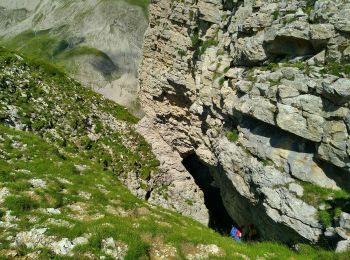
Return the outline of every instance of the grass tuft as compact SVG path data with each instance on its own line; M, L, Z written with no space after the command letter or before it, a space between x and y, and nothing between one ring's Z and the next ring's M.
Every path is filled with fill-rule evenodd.
M10 196L6 198L4 202L4 206L8 208L8 209L12 211L16 214L20 214L38 208L39 204L31 198L27 196Z
M231 142L237 142L239 137L238 132L236 129L233 129L233 130L227 133L226 135L227 139Z

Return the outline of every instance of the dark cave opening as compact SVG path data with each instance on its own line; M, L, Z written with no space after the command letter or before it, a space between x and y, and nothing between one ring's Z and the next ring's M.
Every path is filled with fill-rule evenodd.
M231 229L232 225L235 225L234 222L227 212L222 200L220 192L220 189L215 186L214 180L210 174L209 168L200 161L196 154L191 154L183 160L183 164L193 177L195 181L199 188L203 191L204 195L205 204L209 212L209 227L218 232L222 234L229 234Z

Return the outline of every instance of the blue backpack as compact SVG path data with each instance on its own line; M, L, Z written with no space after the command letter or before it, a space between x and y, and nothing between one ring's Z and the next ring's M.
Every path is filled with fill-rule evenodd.
M241 234L240 230L235 227L234 226L231 230L231 236L234 240L239 241L241 241Z
M236 236L237 229L234 227L232 228L230 233L232 238L235 238Z

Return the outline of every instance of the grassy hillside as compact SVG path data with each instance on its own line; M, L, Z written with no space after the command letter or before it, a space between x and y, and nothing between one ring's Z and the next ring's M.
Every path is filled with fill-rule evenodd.
M1 41L0 42L2 44L6 47L19 51L29 57L39 59L54 65L69 74L74 74L76 69L72 62L71 62L74 57L81 56L88 56L99 57L102 59L112 67L115 66L113 62L107 54L95 48L86 46L74 46L66 40L60 38L62 37L51 30L37 31L28 30L12 38Z
M0 2L0 8L3 18L0 22L0 45L23 53L27 56L43 60L56 66L78 81L104 95L108 98L126 106L137 115L141 113L136 99L137 85L137 69L141 58L143 35L147 27L148 0L88 0L84 1L76 0L65 1L59 0L43 0L41 1L34 1L26 6L20 0L14 3L10 1ZM23 7L28 8L27 12Z
M124 179L131 172L136 172L141 179L145 179L157 169L157 162L144 139L135 133L132 125L138 121L122 107L81 86L51 65L31 60L4 49L0 49L0 258L9 259L25 257L31 259L100 259L101 255L107 259L117 259L121 257L128 259L319 259L349 259L349 254L336 254L301 245L298 253L290 250L286 247L272 242L254 243L236 243L227 237L223 237L200 224L176 213L153 206L134 197L121 183L117 178Z

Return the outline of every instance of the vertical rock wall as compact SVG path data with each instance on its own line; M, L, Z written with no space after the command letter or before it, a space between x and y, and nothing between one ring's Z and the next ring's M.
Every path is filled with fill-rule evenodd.
M346 202L350 176L350 142L349 133L350 65L350 23L347 18L350 14L350 3L346 1L295 1L223 0L183 1L153 0L150 9L150 24L145 36L143 61L139 70L140 90L139 96L144 110L147 116L143 119L173 151L183 158L194 153L211 169L212 175L221 191L223 201L231 217L239 224L255 223L262 237L292 243L299 241L319 242L325 238L336 241L346 239L346 227L339 222L339 211L348 211L346 203L336 204L338 193L346 194L342 198ZM324 206L320 195L320 190L330 194ZM319 216L325 213L331 217L331 223L327 223ZM334 205L338 206L336 215Z

